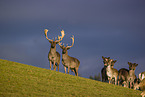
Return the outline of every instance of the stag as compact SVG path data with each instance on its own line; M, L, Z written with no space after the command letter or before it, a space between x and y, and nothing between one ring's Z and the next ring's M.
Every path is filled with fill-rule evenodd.
M56 68L57 66L59 72L60 57L60 55L56 50L56 44L57 44L62 40L65 35L63 29L61 32L61 36L58 36L58 40L57 41L55 37L55 42L53 39L49 39L47 36L47 34L48 30L46 29L44 30L46 38L50 43L51 45L50 50L48 54L48 58L50 65L50 71L53 63L53 68L56 72Z
M68 51L66 50L69 50L72 46L73 48L74 42L74 36L71 37L72 41L72 45L70 46L67 45L66 47L63 45L61 44L63 43L59 43L60 47L62 50L62 63L64 66L65 72L66 74L66 68L68 68L68 73L69 75L69 70L73 71L77 77L78 75L78 71L80 63L80 62L77 58L71 57L68 55Z

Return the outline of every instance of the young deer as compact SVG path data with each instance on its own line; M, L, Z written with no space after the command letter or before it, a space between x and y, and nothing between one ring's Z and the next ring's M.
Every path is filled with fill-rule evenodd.
M68 75L69 73L70 68L75 74L77 77L78 75L78 71L80 63L81 62L77 59L73 57L71 57L68 55L68 51L66 50L69 50L74 44L74 36L71 37L72 41L72 45L71 46L67 46L65 47L64 45L60 45L63 43L59 43L60 47L62 50L62 63L64 66L65 72L66 74L66 68L68 68Z
M109 61L110 57L106 58L108 57L104 57L102 56L103 61L104 65L104 66L101 71L102 77L102 82L104 82L108 81L108 77L106 73L107 63L106 59L108 59ZM114 64L116 61L116 60L112 62L111 66L113 69Z
M115 78L115 85L117 85L117 82L118 70L114 68L113 69L111 65L113 61L113 59L106 59L107 65L107 69L106 67L108 79L109 80L109 84L110 84L112 79Z
M53 63L53 67L56 72L56 67L58 67L58 72L59 70L60 59L60 55L56 50L56 44L57 44L62 40L65 35L63 29L61 32L61 36L58 36L59 39L57 41L56 38L54 42L53 40L48 38L47 35L48 30L46 29L44 30L46 38L50 43L51 45L50 50L48 54L48 58L50 65L50 69L51 71L51 67Z
M108 81L108 77L106 73L106 69L107 65L106 59L110 59L110 57L106 58L108 57L104 57L102 56L103 61L104 65L104 66L101 71L102 78L102 82L104 82Z
M136 80L135 70L138 65L139 64L133 63L128 62L129 68L129 73L127 77L127 83L129 86L129 88L132 88L134 84L135 78Z

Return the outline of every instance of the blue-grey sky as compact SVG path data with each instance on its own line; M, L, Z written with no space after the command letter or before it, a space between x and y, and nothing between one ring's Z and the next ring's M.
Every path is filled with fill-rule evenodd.
M88 77L91 75L96 75L100 72L103 67L102 56L109 57L117 61L115 64L114 68L118 69L125 68L129 69L127 62L130 62L139 64L135 71L136 75L145 70L145 0L82 0L1 0L0 3L0 58L27 64L43 68L49 69L49 65L47 57L50 48L50 44L45 37L44 32L45 27L49 30L48 35L49 38L57 37L62 29L65 31L65 36L62 42L71 45L71 35L74 35L75 39L75 44L68 52L70 56L78 58L81 62L79 70L79 74L83 77ZM64 72L62 63L60 63L60 72ZM61 55L61 49L57 44L57 50Z

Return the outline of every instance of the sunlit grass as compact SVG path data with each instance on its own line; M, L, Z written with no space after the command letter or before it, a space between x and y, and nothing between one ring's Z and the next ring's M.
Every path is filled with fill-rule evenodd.
M141 91L137 91L130 89L114 85L97 81L92 80L84 78L66 74L59 72L49 70L32 66L27 65L9 61L0 59L0 97L2 96L6 97L9 96L14 97L18 96L20 97L27 96L25 97L32 96L43 96L47 97L54 96L64 97L62 96L71 97L69 96L78 97L98 97L102 96L111 97L140 97L140 95Z

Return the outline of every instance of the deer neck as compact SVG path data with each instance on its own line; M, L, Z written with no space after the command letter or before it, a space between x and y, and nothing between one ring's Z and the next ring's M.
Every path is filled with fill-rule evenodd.
M112 70L112 68L110 64L109 66L107 66L106 70L107 68L107 72Z
M52 53L56 53L56 45L53 49L51 46L50 51Z
M129 73L130 76L134 76L135 74L135 70L130 70Z
M108 67L107 65L106 72L106 73L108 77L112 77L112 73L113 73L111 65L109 65Z
M62 54L62 58L65 59L67 59L69 57L68 52L67 50L65 54Z

